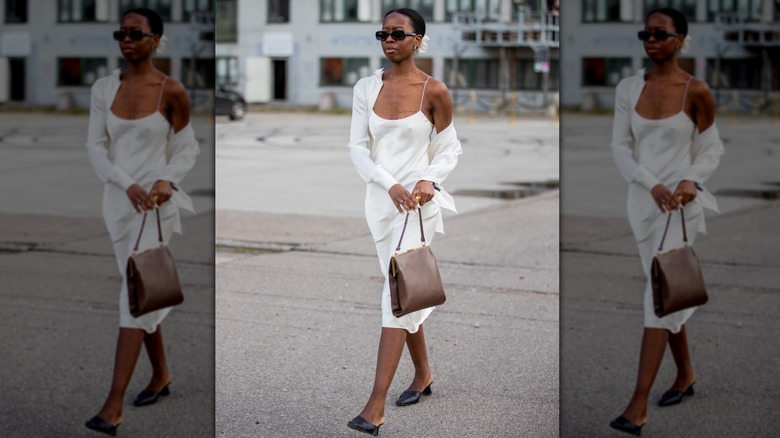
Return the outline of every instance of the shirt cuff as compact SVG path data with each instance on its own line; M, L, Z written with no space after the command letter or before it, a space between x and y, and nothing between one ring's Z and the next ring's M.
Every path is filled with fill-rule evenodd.
M650 192L656 185L661 183L655 176L644 168L640 166L636 169L632 179L636 181L645 187Z
M370 179L382 187L387 191L396 184L399 182L388 172L381 167L382 166L377 165L373 170Z
M112 169L110 180L114 182L121 187L125 191L131 186L137 182L120 168L115 165Z
M429 181L433 182L434 184L439 185L441 182L441 180L435 176L430 174L424 174L420 179L420 180Z

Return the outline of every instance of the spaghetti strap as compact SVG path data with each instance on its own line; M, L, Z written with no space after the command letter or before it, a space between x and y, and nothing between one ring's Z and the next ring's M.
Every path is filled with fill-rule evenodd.
M163 95L164 88L168 78L166 75L166 77L162 83L160 89L160 91L158 99L157 111L160 111L160 107Z
M425 92L427 85L428 82L431 77L429 76L426 80L424 84L424 86L421 98L420 107L418 111L422 111L422 105L424 100Z
M689 85L693 78L693 76L691 76L687 82L686 85L683 98L681 112L685 110L685 106Z

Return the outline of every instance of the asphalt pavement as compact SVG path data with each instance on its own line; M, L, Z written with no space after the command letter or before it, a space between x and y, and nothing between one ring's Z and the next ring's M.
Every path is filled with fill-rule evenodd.
M100 408L110 388L118 326L118 296L121 278L101 214L102 184L89 164L85 150L87 116L1 113L0 118L0 294L3 301L0 312L0 437L99 437L83 426ZM148 384L152 370L143 351L125 397L124 420L117 433L122 437L214 437L214 200L213 123L203 116L193 120L202 151L193 170L182 185L193 197L198 215L183 215L183 235L174 235L170 245L184 289L185 302L172 311L162 325L167 357L172 374L171 395L150 407L134 408L131 401Z
M777 341L780 296L780 235L776 231L780 209L777 170L780 166L780 139L777 127L770 119L745 117L732 124L724 117L717 124L726 149L720 165L706 185L717 197L722 215L707 215L707 234L698 236L695 245L711 300L697 310L686 325L693 364L697 375L695 394L674 407L659 407L654 403L671 386L676 374L670 352L666 354L650 396L649 419L641 434L645 437L744 437L777 436L775 424L780 420L780 345ZM636 377L642 333L642 297L645 281L636 246L626 216L627 185L615 167L609 150L612 117L563 114L561 124L562 145L561 288L561 437L617 437L626 435L609 428L608 423L620 414L630 400Z
M360 412L372 388L381 321L379 304L383 278L363 214L364 184L351 164L347 150L349 116L293 114L252 115L242 123L217 123L217 180L216 333L216 434L221 437L347 437L363 435L346 427L347 422ZM435 310L424 326L434 378L433 395L410 407L397 407L393 402L412 380L413 366L405 351L388 395L385 421L379 436L468 437L557 437L559 433L559 311L558 190L537 188L558 179L558 126L549 119L525 119L512 126L506 118L482 117L471 126L464 117L454 120L464 148L458 167L443 185L454 195L461 215L445 217L445 235L436 235L433 244L447 292L447 302Z

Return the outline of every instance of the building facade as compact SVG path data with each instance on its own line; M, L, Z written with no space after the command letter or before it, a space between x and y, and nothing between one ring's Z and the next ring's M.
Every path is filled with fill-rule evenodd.
M163 19L167 40L164 52L154 56L158 68L181 82L191 90L193 97L213 91L214 63L213 18L214 0L0 0L0 104L17 102L29 106L65 106L88 107L90 86L96 80L125 64L111 33L118 28L121 12L134 7L148 7L160 13Z
M465 102L476 95L482 109L499 106L513 94L517 101L538 105L545 96L545 83L551 96L557 94L558 82L557 28L551 32L552 24L539 30L540 17L549 17L553 1L504 0L217 0L216 19L217 38L216 53L216 85L229 85L241 92L249 103L283 102L290 105L321 106L325 102L344 108L351 107L352 87L356 81L385 66L386 61L374 33L379 30L385 12L398 7L410 7L421 13L426 20L427 34L431 39L427 53L416 58L417 66L448 85L457 101ZM545 82L544 68L549 70Z
M780 0L576 0L566 2L562 14L562 67L566 74L562 81L561 104L566 107L612 107L614 102L614 89L619 80L649 66L643 47L635 34L642 29L645 15L656 8L671 7L682 11L689 21L689 34L692 38L690 50L678 58L682 67L709 84L721 107L737 107L739 111L768 111L775 104L780 88Z

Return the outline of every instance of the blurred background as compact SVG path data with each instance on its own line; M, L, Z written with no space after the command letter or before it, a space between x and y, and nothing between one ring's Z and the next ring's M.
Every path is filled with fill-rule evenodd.
M55 107L60 110L88 107L90 86L97 79L124 65L124 61L112 36L122 12L135 7L147 7L156 11L161 15L165 26L164 33L168 38L164 52L154 57L158 69L183 83L190 91L193 102L206 111L210 105L214 76L214 51L213 0L0 0L0 107Z
M663 7L672 7L684 13L689 23L689 34L692 38L690 50L678 58L681 67L709 84L722 111L778 114L780 94L780 0L583 0L567 2L565 14L562 18L563 36L563 71L567 72L561 91L561 105L566 108L587 110L612 107L614 100L614 88L621 79L650 66L636 32L642 29L645 15L652 10Z
M121 436L214 436L214 140L213 105L214 49L213 0L0 0L0 219L0 268L1 322L0 391L7 395L0 400L0 437L91 436L83 423L97 412L110 386L117 331L117 298L122 279L102 216L103 185L88 161L86 145L91 84L125 64L112 33L118 29L122 10L147 6L162 15L167 41L165 51L153 57L158 68L187 87L194 107L191 120L201 152L182 186L192 197L197 214L182 213L183 235L175 235L170 244L186 299L165 322L166 353L176 387L169 398L151 411L134 409L129 402L147 383L152 371L143 352L127 392Z
M716 125L725 148L720 164L704 187L716 196L720 215L707 213L707 234L698 236L695 245L711 300L685 324L697 378L696 395L673 409L657 407L655 402L674 380L675 368L671 355L666 354L651 392L648 423L642 436L769 436L775 433L763 418L778 418L773 406L778 404L778 346L773 340L778 328L775 310L780 303L777 284L780 279L780 243L774 228L780 209L780 184L776 175L780 162L778 99L780 92L780 2L773 0L586 0L566 2L562 23L561 131L561 382L561 436L618 436L607 424L625 408L635 382L642 332L642 296L646 280L627 218L627 184L616 169L610 149L616 83L649 64L637 31L642 30L645 14L659 7L674 7L688 16L691 49L677 58L681 67L709 84L717 102Z
M546 110L557 100L559 60L557 1L537 0L318 0L305 1L273 0L216 0L216 81L218 88L229 87L243 96L247 103L292 106L313 106L323 109L352 107L352 86L361 78L387 65L374 33L380 29L384 13L394 8L409 7L419 11L426 21L427 33L431 39L428 53L415 58L419 68L448 85L456 103L462 107L472 105L477 111Z

